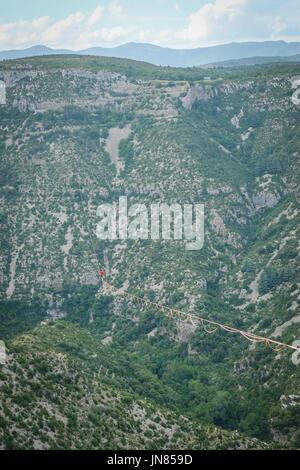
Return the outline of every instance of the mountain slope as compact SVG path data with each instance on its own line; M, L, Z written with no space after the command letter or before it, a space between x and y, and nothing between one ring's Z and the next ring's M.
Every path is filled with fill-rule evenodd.
M209 335L202 329L167 319L152 309L147 309L114 295L108 287L99 283L98 264L104 265L109 281L118 288L163 304L195 313L267 336L277 335L289 344L299 339L299 107L293 98L295 90L292 85L300 75L299 65L291 64L210 71L210 79L204 70L162 68L136 62L101 58L57 56L7 62L0 65L0 78L7 83L7 105L1 108L1 294L1 339L10 338L13 351L19 340L16 336L23 333L43 335L43 325L32 331L44 318L54 318L54 328L63 323L57 318L64 317L72 356L80 334L103 346L103 354L112 354L120 377L128 378L128 370L137 370L129 384L131 393L159 408L167 408L201 426L215 426L282 446L299 447L299 369L296 357L285 351L274 352L223 332ZM97 205L117 202L120 195L128 195L130 203L205 203L205 243L201 251L188 252L182 242L141 240L101 242L94 237ZM55 354L63 352L52 337L50 343L41 339L40 348L51 347ZM3 388L7 400L11 395L11 389ZM121 390L125 382L119 381L114 386ZM81 373L85 376L85 364L80 364ZM125 445L136 445L136 437Z
M0 447L8 449L192 449L211 449L268 448L267 444L253 439L249 439L235 432L222 431L216 428L200 426L166 408L158 407L149 401L142 399L133 393L115 365L116 359L103 351L103 347L90 335L82 329L63 322L45 324L26 335L17 338L9 343L9 353L6 365L1 369L0 386L4 395L0 408Z
M221 67L236 67L256 65L267 64L277 63L296 62L300 62L300 56L298 53L297 55L287 56L288 57L281 56L267 57L261 56L238 59L234 59L225 61L221 61L214 63L208 64L205 66L206 68Z

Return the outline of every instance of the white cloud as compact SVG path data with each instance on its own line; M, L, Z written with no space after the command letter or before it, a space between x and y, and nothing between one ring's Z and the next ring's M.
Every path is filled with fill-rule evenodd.
M77 42L80 46L80 49L88 48L96 44L97 45L105 43L109 46L116 42L120 41L125 40L132 31L133 30L129 28L119 27L113 27L111 28L103 28L95 30L96 31L85 32L79 35Z
M179 12L180 8L179 4L177 3L176 2L174 7L176 12Z
M42 35L42 41L49 43L55 43L57 42L68 33L72 33L73 37L79 26L82 26L85 19L85 15L80 12L75 13L68 16L64 19L56 22L49 27Z
M155 37L155 42L158 43L166 44L169 40L171 40L173 36L173 32L170 30L163 30L159 32L158 32Z
M277 35L286 29L287 25L285 21L282 17L278 16L274 17L276 18L268 18L268 26L273 35Z
M109 28L102 28L101 33L101 38L106 42L113 42L122 39L126 37L130 31L129 29L119 26L115 27Z
M148 32L144 30L140 30L138 33L138 39L140 42L144 42L146 40L149 33L150 32Z
M247 4L248 0L214 0L216 1L204 5L196 12L190 16L189 23L187 28L177 33L176 36L180 39L190 41L196 41L200 39L207 39L213 35L213 33L223 28L226 24L234 21L243 11L243 7Z
M49 17L45 16L34 19L35 20L30 21L22 21L22 20L12 23L0 24L0 41L1 45L8 47L16 47L20 45L27 44L31 44L41 42L41 36L45 30L51 23Z
M103 15L104 8L100 5L98 6L97 6L90 16L88 20L88 24L89 26L93 26L99 22Z
M108 8L109 11L112 16L116 16L117 17L122 15L123 13L123 7L117 0L115 1L111 1L113 2L109 3Z
M26 47L36 44L44 44L56 48L60 47L69 48L74 50L81 49L96 45L100 42L109 43L125 39L133 31L133 27L126 27L119 25L105 26L100 24L104 19L104 7L98 5L90 15L85 15L79 11L71 14L64 18L57 21L52 21L48 16L41 17L28 21L19 21L12 23L0 24L0 37L1 49L17 48ZM111 15L121 15L123 11L122 6L117 2L112 2L107 9Z
M45 16L34 19L30 22L30 27L31 27L36 31L43 30L50 22L50 17L48 16Z

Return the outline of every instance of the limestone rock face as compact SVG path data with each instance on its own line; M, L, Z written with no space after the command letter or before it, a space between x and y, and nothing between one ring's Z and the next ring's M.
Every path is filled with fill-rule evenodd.
M280 440L295 449L299 440L296 427L299 354L270 351L224 331L213 332L168 318L155 304L201 316L265 336L279 333L282 340L291 344L299 340L300 277L299 266L300 213L299 206L299 137L300 109L293 97L293 80L299 77L298 65L217 69L207 70L162 68L146 64L107 58L47 57L0 63L0 78L6 85L6 105L0 105L0 339L12 341L5 374L0 371L1 392L5 392L5 407L0 402L0 447L53 448L86 445L108 447L114 434L117 448L151 447L194 448L204 439L203 447L236 448L266 447ZM137 239L115 237L111 240L98 240L96 233L99 217L98 207L103 204L116 208L121 196L128 196L128 206L141 205L148 211L154 204L204 204L204 244L201 250L187 251L185 235L174 240L172 223L169 237L152 239L149 225L148 237ZM148 307L125 296L126 292L150 301ZM127 417L130 421L131 437L121 430L128 429ZM120 410L128 405L125 418ZM194 436L193 423L200 427ZM175 414L163 411L170 406ZM23 362L19 352L27 352Z

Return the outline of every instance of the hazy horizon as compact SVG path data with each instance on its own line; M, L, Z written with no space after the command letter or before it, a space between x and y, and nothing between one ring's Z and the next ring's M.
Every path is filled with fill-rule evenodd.
M300 42L300 40L296 41L276 40L254 41L248 41L232 41L206 46L200 46L183 48L166 46L161 45L148 42L142 42L132 41L122 42L117 44L113 46L99 45L95 46L91 46L87 48L81 49L62 47L55 48L41 43L37 43L30 46L17 48L13 48L12 50L24 50L39 47L43 47L54 50L59 49L64 50L62 49L70 50L75 52L79 52L86 49L98 48L111 49L115 49L124 46L132 44L133 45L147 45L151 46L165 49L178 50L191 50L211 48L220 46L224 46L236 44L246 44L255 43L259 44L264 43L279 42L283 42L287 44L298 43ZM0 49L1 53L8 49Z

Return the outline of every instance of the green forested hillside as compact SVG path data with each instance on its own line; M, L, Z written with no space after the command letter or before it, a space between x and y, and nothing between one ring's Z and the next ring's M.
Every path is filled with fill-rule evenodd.
M65 57L46 57L3 62L0 67L0 77L7 85L7 104L0 107L0 275L1 281L0 338L7 342L8 362L1 369L0 445L4 448L174 448L299 447L299 356L286 351L276 352L223 332L207 335L203 329L180 323L117 296L98 280L97 265L104 266L109 280L117 289L289 343L300 340L299 211L299 105L292 100L294 83L300 76L300 66L292 64L220 70L176 69L117 59ZM203 203L205 207L205 244L201 251L186 251L183 242L149 240L100 242L95 236L97 206L104 202L115 202L125 194L132 203Z
M7 449L116 449L215 449L268 448L267 444L245 437L238 433L221 430L211 426L204 426L192 421L181 415L172 407L155 404L154 395L168 393L167 387L163 387L156 378L142 368L134 369L126 357L120 362L115 353L106 350L93 336L83 329L61 321L56 321L39 327L9 343L9 357L7 365L1 372L2 393L1 412L1 444ZM145 398L145 391L147 384L151 389L152 400ZM124 375L124 365L128 371Z

